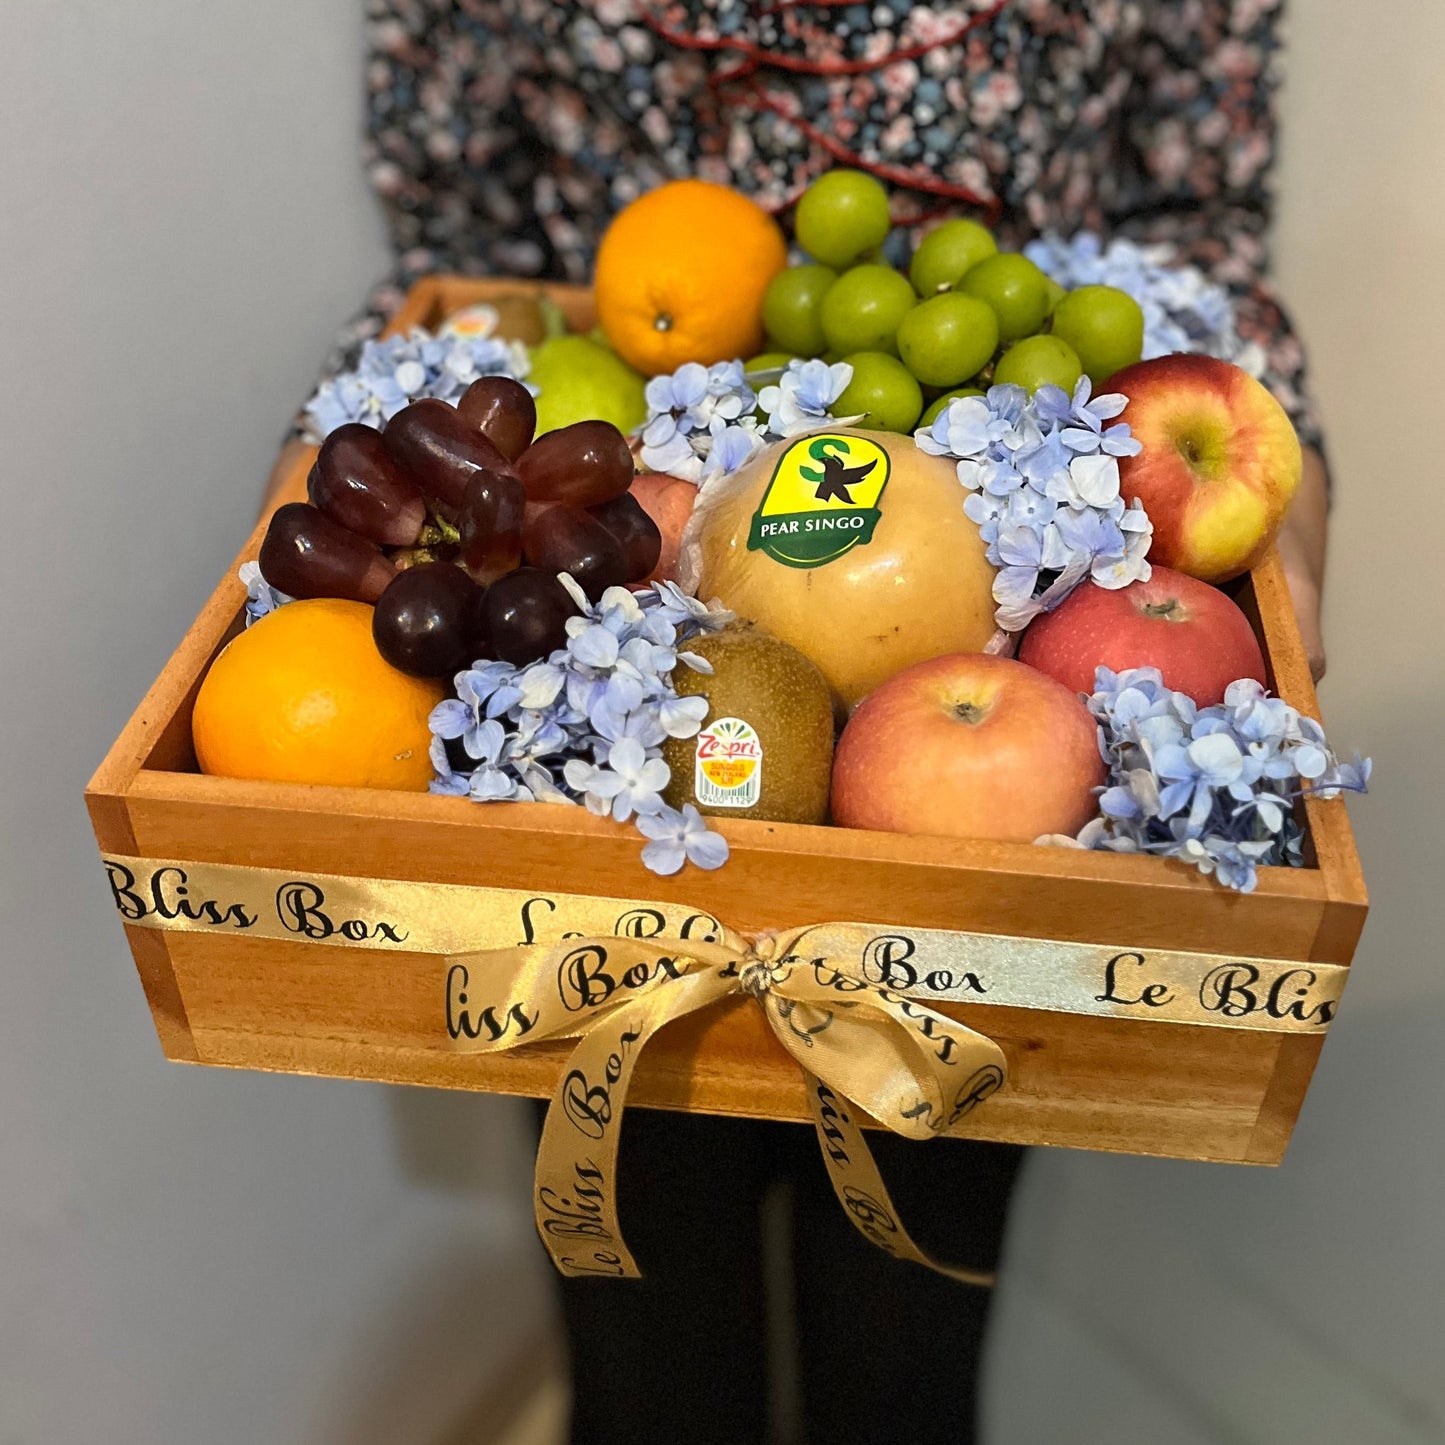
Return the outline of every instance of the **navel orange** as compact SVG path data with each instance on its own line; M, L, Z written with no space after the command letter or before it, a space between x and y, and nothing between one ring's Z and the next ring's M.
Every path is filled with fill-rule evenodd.
M441 684L404 675L383 661L372 638L372 607L349 600L319 599L291 602L256 622L221 651L203 681L193 710L192 731L198 764L204 773L248 779L399 790L424 790L432 777L428 713L446 694Z
M754 202L727 187L697 180L667 182L624 208L611 223L599 247L594 284L598 319L611 345L629 364L649 377L672 371L686 362L712 363L755 355L763 343L762 300L770 280L786 265L786 242L776 222Z

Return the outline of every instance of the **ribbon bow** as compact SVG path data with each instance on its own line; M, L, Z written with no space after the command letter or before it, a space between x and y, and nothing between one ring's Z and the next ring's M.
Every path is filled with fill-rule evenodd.
M549 1038L579 1038L551 1102L538 1150L534 1195L537 1227L562 1274L640 1277L618 1225L615 1185L619 1130L633 1070L649 1039L666 1024L740 992L757 999L777 1039L802 1068L818 1136L835 1194L860 1232L878 1247L968 1283L989 1284L991 1275L939 1265L923 1254L900 1224L850 1105L899 1134L919 1140L948 1132L1005 1082L1005 1059L994 1041L863 976L860 958L841 950L838 924L747 936L724 929L705 939L587 937L449 957L451 976L464 982L459 1002L488 1025L456 1038L458 1049L496 1053Z

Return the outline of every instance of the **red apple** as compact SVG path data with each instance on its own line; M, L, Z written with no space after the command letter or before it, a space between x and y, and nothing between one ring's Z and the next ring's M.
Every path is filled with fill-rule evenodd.
M1143 447L1137 456L1119 459L1121 491L1127 501L1139 497L1155 528L1149 559L1209 582L1222 582L1246 572L1260 561L1276 534L1301 477L1301 448L1291 422L1281 405L1261 383L1237 366L1205 355L1179 353L1138 363L1115 374L1100 390L1124 394L1129 400L1122 417Z
M948 655L910 666L863 699L842 733L835 755L831 801L834 821L841 826L887 831L1030 842L1047 833L1075 833L1098 812L1093 789L1106 780L1094 720L1078 697L1062 684L1015 660L970 653Z
M642 473L635 478L631 487L632 494L662 533L662 546L658 564L647 581L673 580L676 575L679 547L683 531L691 515L698 493L698 487L693 483L661 473Z
M1208 584L1164 567L1154 567L1151 578L1112 592L1085 580L1055 610L1034 620L1022 638L1017 658L1077 692L1092 693L1096 667L1102 664L1116 671L1147 666L1158 668L1169 687L1187 694L1203 707L1221 702L1228 684L1244 676L1265 683L1264 659L1247 617L1227 595Z

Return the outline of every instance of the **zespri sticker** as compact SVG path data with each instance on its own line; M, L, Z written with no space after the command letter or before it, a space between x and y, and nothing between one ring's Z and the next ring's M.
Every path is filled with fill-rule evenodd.
M699 803L709 806L747 808L755 806L760 798L763 750L755 729L743 719L725 717L708 724L696 735L694 793Z
M781 564L804 569L822 566L871 541L881 513L880 501L890 473L890 457L882 447L864 436L823 434L799 439L783 452L749 530L748 550L760 550Z

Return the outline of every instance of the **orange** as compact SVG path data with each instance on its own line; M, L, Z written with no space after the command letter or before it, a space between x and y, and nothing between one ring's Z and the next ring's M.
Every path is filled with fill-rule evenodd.
M787 246L778 224L754 202L727 187L697 180L668 182L626 206L611 223L599 246L594 284L598 319L611 346L628 363L648 377L673 371L686 362L712 363L755 355L763 346L762 299L770 280L786 266Z
M391 667L380 655L372 638L372 607L351 600L319 599L290 602L259 620L221 651L203 681L193 710L192 731L197 760L204 773L246 779L400 790L425 790L433 776L427 715L446 694L439 682L411 677Z

